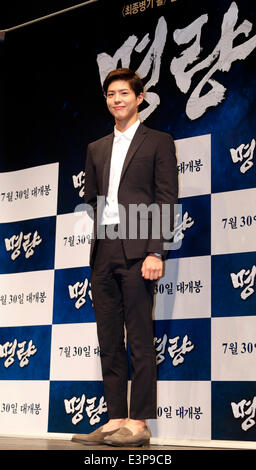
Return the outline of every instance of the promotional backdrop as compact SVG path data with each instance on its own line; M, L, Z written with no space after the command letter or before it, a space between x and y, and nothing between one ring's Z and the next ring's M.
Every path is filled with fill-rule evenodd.
M146 125L172 134L176 144L180 185L179 200L183 210L177 215L173 236L173 247L156 290L154 312L155 344L158 369L158 418L149 422L153 437L177 439L255 441L256 437L256 309L255 294L256 258L256 176L254 163L256 118L255 107L256 7L251 0L218 0L200 1L172 0L102 1L10 33L5 36L2 76L4 80L4 140L1 144L0 183L0 434L87 433L108 421L90 283L89 251L92 222L84 210L85 158L88 143L111 132L114 124L106 106L101 85L107 73L118 66L131 67L142 76L147 92L140 118Z

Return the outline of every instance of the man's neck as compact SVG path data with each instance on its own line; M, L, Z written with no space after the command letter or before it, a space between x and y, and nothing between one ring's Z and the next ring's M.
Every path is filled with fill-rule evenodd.
M138 115L137 115L128 121L120 120L121 121L116 120L115 122L116 126L116 129L121 132L124 132L134 124L138 119Z

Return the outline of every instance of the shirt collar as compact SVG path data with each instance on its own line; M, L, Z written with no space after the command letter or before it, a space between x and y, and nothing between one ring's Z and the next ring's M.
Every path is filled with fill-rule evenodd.
M115 125L114 129L114 133L116 143L119 140L124 137L126 139L130 141L132 140L136 131L140 124L140 120L138 119L135 123L130 126L125 132L121 132L118 130L117 129Z

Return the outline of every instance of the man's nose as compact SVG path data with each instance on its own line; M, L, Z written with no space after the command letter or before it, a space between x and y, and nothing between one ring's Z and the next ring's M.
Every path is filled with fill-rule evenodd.
M119 103L120 101L120 96L117 92L117 94L115 94L114 99L115 103Z

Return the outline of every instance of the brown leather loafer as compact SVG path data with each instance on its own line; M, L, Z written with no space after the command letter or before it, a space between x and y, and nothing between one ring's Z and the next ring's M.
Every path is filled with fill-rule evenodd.
M109 445L116 446L132 446L137 447L145 445L149 445L150 441L151 433L147 426L140 432L139 432L134 435L129 429L124 426L110 436L105 436L104 442Z
M81 443L87 445L93 444L94 445L107 444L104 440L105 437L110 436L118 431L121 428L118 428L114 430L106 432L103 431L103 426L102 426L97 429L91 433L87 434L77 434L72 437L72 441Z

